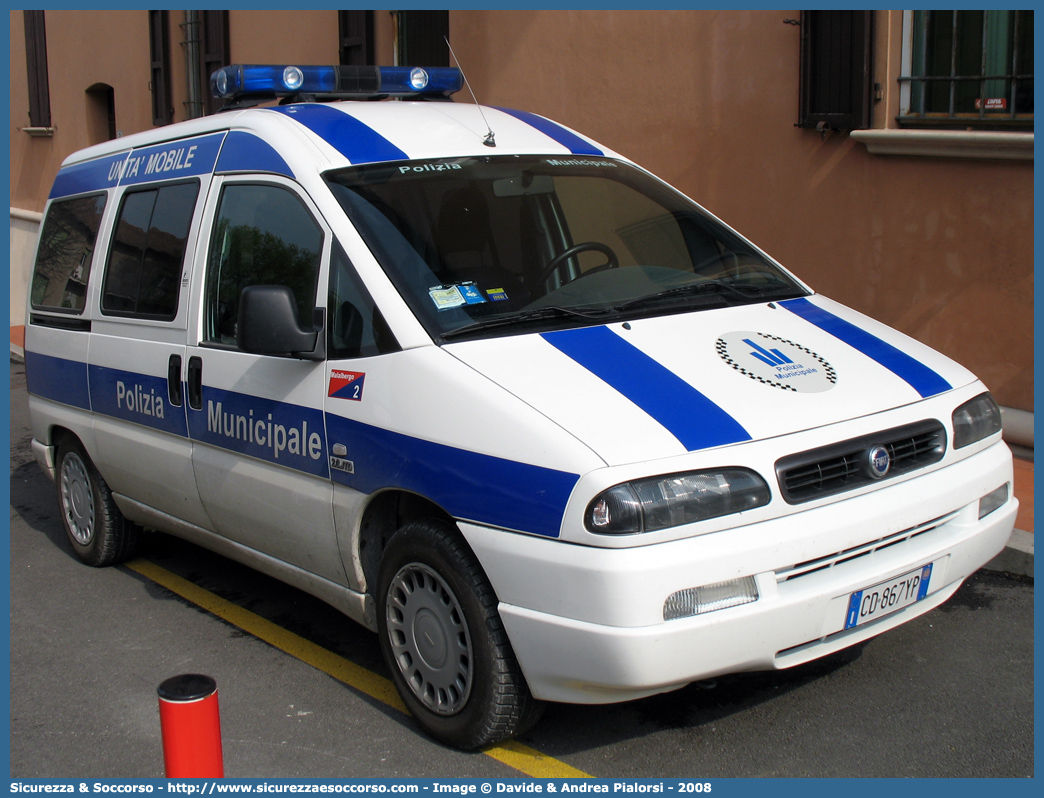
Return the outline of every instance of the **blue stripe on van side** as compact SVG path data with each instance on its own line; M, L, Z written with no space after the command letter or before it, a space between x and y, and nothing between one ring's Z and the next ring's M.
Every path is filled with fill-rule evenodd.
M175 406L169 403L167 378L116 369L91 364L88 370L91 405L94 412L184 437L188 436L184 406Z
M382 162L408 159L407 154L361 121L345 113L328 106L305 104L294 104L268 109L286 115L313 131L345 156L353 164Z
M734 418L691 385L607 328L603 326L546 333L541 335L546 341L617 390L662 425L690 451L750 440L751 436Z
M242 131L229 131L222 147L215 170L218 173L241 172L266 172L295 177L290 167L274 148L258 136Z
M354 473L332 470L333 480L367 494L386 488L399 488L425 496L440 505L455 518L554 538L559 536L566 504L579 475L464 450L375 427L328 413L326 419L330 440L345 444L348 452L344 459L353 463Z
M567 148L572 153L578 155L590 155L603 156L604 152L579 136L558 124L545 118L529 112L506 108L496 108L530 125Z
M187 414L191 439L324 478L329 478L323 412L319 409L217 388L205 385L202 389L202 410L190 409Z
M128 157L128 151L107 157L62 167L56 176L49 195L49 199L67 196L117 186L122 170L120 166Z
M54 198L114 187L118 185L129 185L208 174L213 171L221 143L226 134L221 132L152 145L60 168L48 198Z
M61 403L84 409L90 409L90 400L88 388L88 372L86 363L27 351L25 351L25 364L28 393Z
M134 149L128 157L120 178L120 185L131 185L190 176L198 176L212 173L223 140L226 134L222 132L176 140Z
M877 362L907 382L925 399L952 389L952 385L936 372L893 346L847 321L815 305L805 297L782 301L778 304L848 344Z
M579 475L464 450L367 425L331 414L312 408L203 386L204 409L188 411L191 439L326 479L331 476L326 435L348 447L347 459L354 463L354 473L332 471L333 480L366 494L387 488L405 489L431 499L458 519L550 537L558 537L566 505ZM29 393L89 410L92 396L98 413L181 435L186 435L185 409L168 403L166 379L99 366L90 366L90 391L87 364L26 351L26 370Z

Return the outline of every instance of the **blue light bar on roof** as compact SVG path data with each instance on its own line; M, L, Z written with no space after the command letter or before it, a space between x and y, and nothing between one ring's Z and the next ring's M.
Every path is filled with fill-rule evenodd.
M421 68L417 67L246 65L237 64L221 68L212 73L210 83L213 96L229 101L249 96L332 95L350 97L448 95L460 90L464 83L459 69L450 67Z

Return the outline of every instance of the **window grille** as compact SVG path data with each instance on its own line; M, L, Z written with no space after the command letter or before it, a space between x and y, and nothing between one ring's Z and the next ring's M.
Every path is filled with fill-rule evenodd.
M906 49L904 53L903 74L899 79L902 93L899 121L906 125L930 124L957 127L1033 127L1033 11L907 11Z

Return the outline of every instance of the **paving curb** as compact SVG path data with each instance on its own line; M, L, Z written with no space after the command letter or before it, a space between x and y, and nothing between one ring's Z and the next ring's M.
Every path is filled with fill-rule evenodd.
M1019 529L1014 529L1005 549L992 560L983 567L984 569L1033 578L1033 567L1034 551L1033 534Z

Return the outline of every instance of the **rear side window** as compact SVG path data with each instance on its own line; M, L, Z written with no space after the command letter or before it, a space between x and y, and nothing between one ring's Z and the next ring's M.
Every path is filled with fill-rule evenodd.
M85 307L86 293L95 243L106 201L105 193L53 202L42 229L31 289L31 304L34 309L55 310L82 313Z
M125 193L116 226L103 286L102 310L107 314L169 320L176 316L186 244L200 183L194 181Z
M221 196L209 253L205 316L205 342L235 346L240 294L245 287L256 285L285 285L291 289L297 301L299 324L306 329L312 327L323 241L322 231L300 199L292 192L279 186L255 184L232 184L225 187Z

